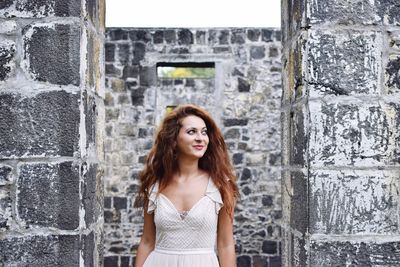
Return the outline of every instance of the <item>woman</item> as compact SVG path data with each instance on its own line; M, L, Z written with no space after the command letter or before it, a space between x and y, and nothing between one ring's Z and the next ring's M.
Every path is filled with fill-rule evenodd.
M159 130L153 147L149 154L143 171L140 176L141 186L137 203L143 203L144 209L144 223L143 234L138 248L135 267L231 267L236 266L236 260L233 233L233 215L235 202L239 195L233 170L221 132L209 114L203 110L193 105L184 105L178 107L164 118ZM219 262L215 253L215 241L217 246Z

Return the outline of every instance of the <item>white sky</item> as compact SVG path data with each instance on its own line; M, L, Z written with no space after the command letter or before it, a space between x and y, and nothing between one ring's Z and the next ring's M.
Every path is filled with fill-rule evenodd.
M106 27L202 27L206 28L213 27L280 27L280 19L281 15L280 4L281 0L214 0L202 0L198 1L182 0L106 0Z

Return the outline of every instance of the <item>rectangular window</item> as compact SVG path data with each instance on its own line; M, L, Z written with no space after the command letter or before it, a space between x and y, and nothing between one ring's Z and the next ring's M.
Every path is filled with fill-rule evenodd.
M157 76L160 78L181 78L179 79L186 78L215 78L215 62L200 62L202 63L196 62L158 62L157 65Z

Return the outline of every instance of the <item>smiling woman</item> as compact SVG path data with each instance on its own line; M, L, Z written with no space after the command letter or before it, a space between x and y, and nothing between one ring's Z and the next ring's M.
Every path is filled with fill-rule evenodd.
M115 0L107 0L107 6L106 23L107 27L280 27L281 16L280 5L280 0L248 0L242 3L240 1L233 3L227 0L221 0L217 1L209 0L205 0L188 5L186 2L179 0L171 0L167 1L159 0L137 1Z
M154 145L148 156L144 170L140 175L141 185L136 205L144 207L144 224L143 233L137 253L135 267L149 266L166 267L172 266L179 267L211 267L226 266L235 266L236 262L235 249L235 243L233 237L233 212L238 193L235 176L228 156L227 149L221 132L209 114L205 111L193 105L179 106L168 114L163 121L158 132ZM218 260L215 253L215 245L218 251Z

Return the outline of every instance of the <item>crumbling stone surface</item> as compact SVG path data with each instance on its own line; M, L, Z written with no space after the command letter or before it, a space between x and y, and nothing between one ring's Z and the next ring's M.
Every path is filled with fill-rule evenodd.
M63 24L57 23L55 24L35 24L27 26L23 29L24 49L24 59L23 63L29 75L35 80L61 85L66 85L71 84L77 86L80 84L80 28L74 24Z
M28 18L32 17L36 18L56 16L63 17L79 17L81 10L81 1L79 0L59 1L61 0L4 0L0 5L0 17L10 18L17 17ZM96 1L90 1L93 2L98 2Z
M36 226L53 227L65 230L71 230L76 229L79 225L79 208L80 204L79 197L79 168L72 165L72 161L58 164L25 164L20 167L17 183L18 192L17 197L17 203L18 217L28 226Z
M72 156L74 152L78 150L79 132L79 122L80 118L79 109L79 95L65 92L66 91L51 91L53 92L40 93L33 97L29 97L21 95L4 93L0 94L0 158L9 158L25 156L38 156L42 155L53 156Z

